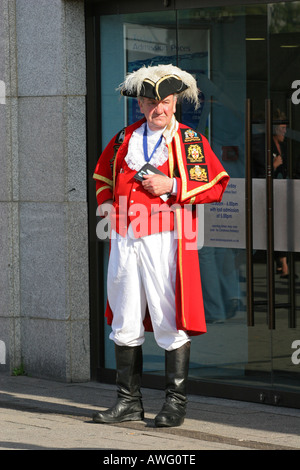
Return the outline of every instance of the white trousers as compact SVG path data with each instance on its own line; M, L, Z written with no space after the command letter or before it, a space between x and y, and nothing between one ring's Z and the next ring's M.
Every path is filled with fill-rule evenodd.
M136 239L130 226L128 233L125 238L113 232L111 242L111 249L108 270L108 300L113 313L112 331L109 337L119 346L139 346L145 341L143 321L145 317L146 308L148 304L155 339L158 345L162 348L169 351L180 347L189 340L187 333L176 328L175 295L177 241L174 237L174 232L163 232Z

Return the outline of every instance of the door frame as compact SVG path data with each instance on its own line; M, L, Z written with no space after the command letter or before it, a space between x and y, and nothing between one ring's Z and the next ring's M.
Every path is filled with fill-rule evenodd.
M155 0L141 6L140 0L121 3L112 0L108 2L95 0L85 2L86 32L87 82L87 142L88 200L89 251L90 281L90 301L91 379L107 383L115 383L115 371L105 368L104 357L104 307L102 287L104 278L103 267L103 244L96 239L96 203L94 183L92 175L101 151L101 96L99 84L100 80L100 34L99 15L148 11L175 10L204 7L243 5L262 2L258 0L246 1L229 1L172 0L165 2ZM233 385L200 379L202 380L188 380L188 392L193 394L261 403L291 407L299 407L299 394L264 387ZM247 243L249 254L252 241L252 219L251 213L252 187L248 181L246 185L246 202L248 201L246 212L246 226L251 230L247 231ZM247 263L248 285L248 326L254 325L253 310L252 265L250 256ZM144 374L142 385L149 388L162 389L161 376L150 375ZM246 126L251 125L251 111L248 103L246 110L246 115L250 120L246 119ZM273 3L282 3L278 0L264 2L264 4ZM268 320L272 323L271 307ZM269 282L271 286L273 281L269 272ZM250 145L249 141L247 147L250 152ZM291 4L294 0L288 0ZM272 233L270 240L272 243Z

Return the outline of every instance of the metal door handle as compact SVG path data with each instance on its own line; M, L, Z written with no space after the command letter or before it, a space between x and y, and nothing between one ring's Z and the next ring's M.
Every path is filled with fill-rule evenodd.
M273 168L272 145L272 104L270 99L265 100L265 114L266 138L265 145L266 167L266 205L267 239L267 286L268 308L268 325L269 329L275 329L275 314L274 277L274 220L273 206L274 208L273 199Z
M246 269L247 273L246 277L247 281L247 326L254 326L253 296L253 222L252 193L252 166L251 133L252 111L252 104L250 99L246 99L245 131L245 163L246 161L245 174L246 181L245 188L245 193L246 219L245 223L246 227Z

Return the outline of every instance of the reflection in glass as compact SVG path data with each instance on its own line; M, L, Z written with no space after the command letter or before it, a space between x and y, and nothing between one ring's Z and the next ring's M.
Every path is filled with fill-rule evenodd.
M296 390L299 372L291 360L293 341L300 339L299 325L300 289L299 280L295 275L300 275L299 249L282 247L277 250L278 266L282 271L276 275L276 331L268 330L266 315L267 307L266 251L263 245L265 236L264 200L265 156L265 98L272 99L274 114L278 109L286 116L284 142L280 143L280 153L274 142L274 161L281 152L282 163L274 169L276 221L284 214L289 223L282 237L290 243L295 235L295 213L289 216L296 206L298 188L292 182L300 176L300 106L292 104L292 82L299 80L300 26L300 2L205 8L101 17L101 64L102 130L103 148L114 133L139 118L138 109L133 101L120 100L115 91L124 78L124 72L131 71L143 64L156 63L173 63L191 72L196 76L201 93L201 107L197 113L191 113L187 105L178 109L178 120L196 129L208 138L214 151L233 180L245 180L245 99L250 98L253 106L252 138L253 178L260 181L255 193L258 209L253 218L255 247L253 253L255 327L247 327L246 314L246 260L243 219L238 222L220 217L215 225L221 227L239 231L240 241L234 245L228 238L222 243L206 243L199 251L199 258L208 328L207 334L192 339L190 378L235 384L289 387ZM164 369L164 353L157 348L152 335L148 333L144 347L144 369L150 373L161 374ZM106 368L114 368L113 347L105 332ZM275 246L285 225L275 222ZM289 271L283 273L282 257L286 259ZM293 278L282 278L280 274L292 274ZM199 293L194 292L195 303Z

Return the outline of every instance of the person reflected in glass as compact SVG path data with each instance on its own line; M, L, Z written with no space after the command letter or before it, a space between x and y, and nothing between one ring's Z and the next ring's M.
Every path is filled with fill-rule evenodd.
M287 178L287 163L286 148L285 139L287 128L287 123L285 114L278 109L277 109L274 115L273 120L273 134L272 145L273 167L273 178L279 179L283 179ZM275 252L276 268L276 273L280 275L281 278L288 278L289 272L288 264L287 259L287 254L283 252Z

